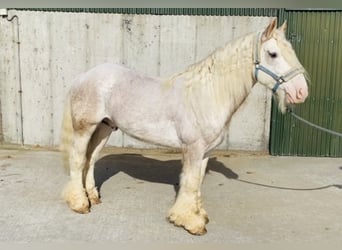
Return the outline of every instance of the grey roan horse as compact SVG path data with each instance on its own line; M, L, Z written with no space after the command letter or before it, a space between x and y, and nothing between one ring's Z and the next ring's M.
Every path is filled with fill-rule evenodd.
M226 132L231 117L248 95L255 83L259 82L271 90L277 98L280 111L285 112L287 105L304 102L308 94L305 72L290 44L285 37L286 23L277 29L277 22L274 18L265 29L236 39L215 51L206 58L183 71L166 79L148 77L133 70L116 64L106 64L100 65L79 76L71 88L65 105L61 147L70 173L70 180L63 192L64 198L72 210L81 213L88 213L90 206L100 202L99 196L94 179L94 165L100 151L113 131L119 129L131 136L140 140L164 146L181 148L183 153L183 165L180 181L180 188L175 203L168 213L169 221L184 228L192 234L201 235L206 232L205 226L208 222L208 216L202 205L200 187L204 177L210 151L220 144Z

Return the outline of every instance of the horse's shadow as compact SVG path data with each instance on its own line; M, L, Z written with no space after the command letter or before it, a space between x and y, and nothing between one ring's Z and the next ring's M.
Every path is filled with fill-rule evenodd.
M173 185L177 194L179 187L179 177L182 167L181 160L173 160L163 161L145 157L139 154L120 154L118 155L108 155L99 160L96 164L94 175L96 185L100 192L103 183L120 172L122 172L132 177L143 181ZM238 175L232 171L215 158L211 158L208 162L207 172L212 171L218 172L230 179L238 179Z
M109 155L102 158L96 163L94 175L96 185L100 192L103 183L120 172L122 172L136 179L144 181L172 185L177 193L179 188L179 177L182 167L181 160L173 160L163 161L151 158L145 157L139 154L120 154L118 155ZM311 191L325 189L334 187L342 190L342 184L333 184L309 188L284 187L275 185L264 184L241 179L240 180L238 175L214 157L209 160L208 163L207 172L212 171L217 172L225 176L226 178L235 180L245 184L253 185L265 188L269 188L294 191ZM342 165L338 169L342 170Z

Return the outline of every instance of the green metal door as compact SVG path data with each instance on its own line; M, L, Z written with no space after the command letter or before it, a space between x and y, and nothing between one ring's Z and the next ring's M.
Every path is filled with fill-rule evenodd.
M342 10L329 11L281 10L279 17L279 21L288 20L288 32L287 36L291 42L301 62L310 75L311 83L309 86L309 97L305 103L295 107L295 112L306 119L314 123L338 132L342 132ZM289 115L283 115L279 113L275 103L272 109L270 151L272 155L324 156L342 157L342 138L325 133L300 122Z

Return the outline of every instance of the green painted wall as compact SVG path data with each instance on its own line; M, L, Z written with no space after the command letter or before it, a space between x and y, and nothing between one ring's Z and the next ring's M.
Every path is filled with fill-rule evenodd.
M309 97L305 103L295 107L295 112L311 122L335 131L342 132L342 10L330 11L281 10L279 17L279 21L288 20L288 37L292 44L300 60L310 76L311 80L309 87ZM279 114L275 104L272 111L271 130L271 137L270 150L273 155L323 156L342 157L342 138L325 133L310 127L287 115Z

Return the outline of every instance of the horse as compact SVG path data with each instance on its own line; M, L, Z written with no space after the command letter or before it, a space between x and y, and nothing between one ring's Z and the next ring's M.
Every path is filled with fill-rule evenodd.
M278 29L276 17L263 29L235 39L218 48L204 59L188 67L183 71L162 79L155 77L146 76L140 72L118 64L101 64L80 75L73 83L68 93L65 104L62 127L61 149L65 163L69 171L70 179L62 193L65 200L71 209L79 213L88 213L91 206L101 202L94 180L94 166L100 151L106 143L111 133L119 129L132 137L142 141L168 147L180 148L182 152L182 170L180 176L179 190L174 203L167 215L168 220L175 225L182 227L190 233L196 235L202 235L207 232L206 225L209 221L207 213L203 207L200 188L203 181L210 152L222 142L232 116L251 91L252 87L258 82L272 91L279 104L280 111L284 113L289 105L303 103L308 95L307 74L297 57L285 34L287 27L286 20Z

